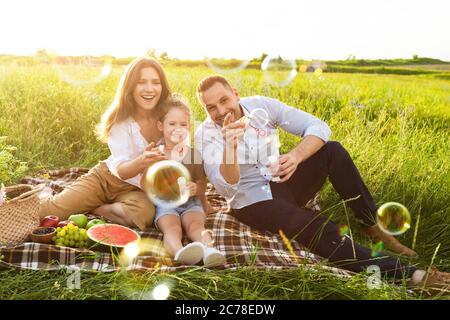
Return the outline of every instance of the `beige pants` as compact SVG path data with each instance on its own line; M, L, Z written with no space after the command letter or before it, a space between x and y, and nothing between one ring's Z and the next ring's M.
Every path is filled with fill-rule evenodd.
M144 230L153 223L155 212L155 208L141 189L121 180L110 172L105 162L101 162L86 174L78 178L75 182L53 197L42 200L40 207L40 217L48 215L56 215L61 219L65 220L72 214L88 212L94 210L102 205L117 202L121 203L125 212L138 228Z

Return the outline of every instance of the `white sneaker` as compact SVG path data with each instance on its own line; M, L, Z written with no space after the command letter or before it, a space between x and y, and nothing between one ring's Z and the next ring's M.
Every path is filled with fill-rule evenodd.
M203 262L205 266L209 267L223 265L226 263L226 258L224 254L220 251L214 248L210 247L208 247L204 245Z
M174 259L175 261L185 265L194 265L201 261L204 253L203 252L203 246L204 245L199 242L192 242L180 249L175 255Z

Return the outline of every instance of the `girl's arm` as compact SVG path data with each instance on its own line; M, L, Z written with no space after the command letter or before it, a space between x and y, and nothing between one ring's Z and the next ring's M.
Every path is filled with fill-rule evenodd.
M207 201L206 192L207 179L208 178L204 177L196 181L197 187L197 195L199 198L206 214L207 215L214 212L215 211L212 207L208 200Z

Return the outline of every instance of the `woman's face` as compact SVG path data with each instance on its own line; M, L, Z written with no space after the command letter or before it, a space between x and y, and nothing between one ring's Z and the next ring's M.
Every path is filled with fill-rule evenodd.
M154 68L150 67L145 68L141 69L139 78L137 82L133 91L133 97L135 101L137 106L143 111L149 111L153 110L158 103L160 99L162 90L162 86L160 78L157 72Z

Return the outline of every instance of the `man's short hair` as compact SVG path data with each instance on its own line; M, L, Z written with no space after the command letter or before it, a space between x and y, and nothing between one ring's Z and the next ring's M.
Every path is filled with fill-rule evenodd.
M226 78L222 76L218 75L213 75L202 79L198 84L196 89L197 97L200 102L200 94L205 91L212 87L215 83L221 83L223 86L232 90L232 88L230 84Z

